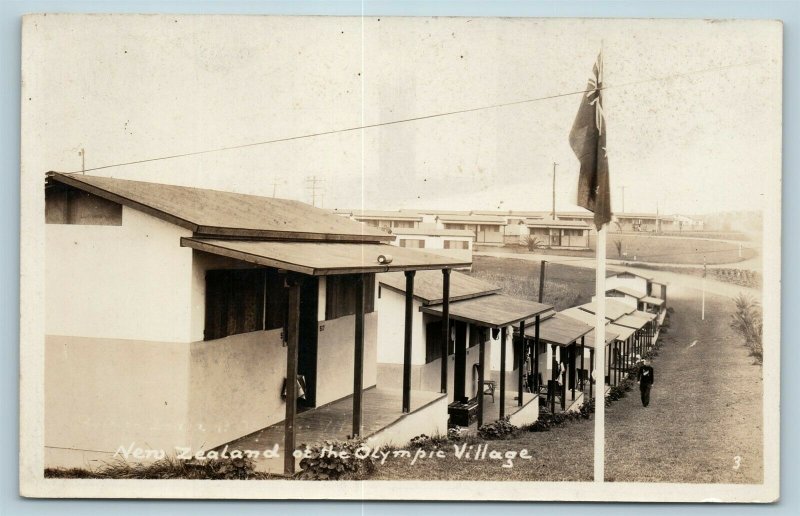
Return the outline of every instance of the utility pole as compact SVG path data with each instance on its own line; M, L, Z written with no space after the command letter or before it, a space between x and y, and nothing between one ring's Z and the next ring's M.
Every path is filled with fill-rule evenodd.
M272 184L273 188L272 198L273 197L274 199L276 196L276 191L278 183L277 180L273 180Z
M553 176L552 199L552 218L555 222L556 218L556 168L558 164L555 162L553 162Z
M622 194L622 213L626 212L625 211L625 186L621 186Z
M81 156L82 162L81 173L84 174L85 174L85 149L83 148L82 147L78 154Z
M315 176L310 177L306 178L306 182L310 184L305 188L311 190L312 202L312 206L316 206L317 194L317 190L321 188L320 184L325 181L322 179L320 179Z

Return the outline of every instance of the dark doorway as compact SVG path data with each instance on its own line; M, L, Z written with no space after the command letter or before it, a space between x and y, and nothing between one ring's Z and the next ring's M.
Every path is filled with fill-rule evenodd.
M306 277L302 284L300 296L299 342L298 351L298 374L305 378L306 390L306 397L298 400L298 410L308 409L316 406L317 347L318 343L318 277Z

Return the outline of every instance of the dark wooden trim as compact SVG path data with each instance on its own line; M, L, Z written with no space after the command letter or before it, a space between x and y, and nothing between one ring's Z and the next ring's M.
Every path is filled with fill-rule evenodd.
M484 397L483 390L484 392L485 366L485 342L482 336L479 343L479 357L478 380L478 416L477 424L479 429L483 425L484 409Z
M590 362L589 366L590 368L587 377L589 384L589 394L590 400L593 396L593 385L594 381L596 381L593 374L594 370L594 360L595 350L590 348ZM604 388L605 381L604 378L602 383Z
M289 282L289 293L287 335L287 371L286 375L287 389L285 414L284 473L290 476L295 473L295 461L294 452L296 444L295 425L295 420L297 412L297 375L299 336L300 304L300 277L286 278Z
M535 319L534 340L534 356L533 360L534 370L534 393L538 395L540 386L539 383L539 366L540 332L540 317L538 314Z
M447 393L448 375L448 357L450 334L450 318L449 314L450 292L450 269L442 269L443 278L442 307L442 328L441 351L440 376L440 393Z
M518 323L522 323L526 320L530 318L548 311L548 310L552 310L552 307L548 307L538 312L532 313L522 317L503 322L495 323L455 315L451 313L450 316L451 319L461 321L470 324L491 328L502 328L508 326L512 326ZM438 307L425 306L421 306L420 309L421 312L441 317L441 312L435 309Z
M582 372L581 374L584 375L584 383L590 375L587 372L585 368L585 337L583 336L581 337L580 352L580 368ZM582 388L583 391L583 385Z
M406 285L405 310L404 345L403 379L402 394L402 412L407 414L410 410L410 395L411 373L412 345L413 304L414 277L415 271L405 271ZM448 355L444 355L441 360L446 360Z
M524 372L526 360L525 330L525 322L523 319L520 323L519 331L520 347L518 355L518 406L523 406L524 379Z
M359 275L356 281L356 290L354 358L353 401L352 428L352 437L361 436L362 418L363 375L364 365L364 340L365 318L365 304L364 300L365 294L365 280L363 275Z
M255 254L232 249L189 237L181 237L180 246L186 247L250 263L309 275L320 276L365 273L377 273L397 271L437 270L442 268L442 264L401 266L383 265L366 266L360 267L328 268L324 269L308 267ZM449 264L455 267L472 265L471 263Z
M336 234L305 232L250 229L209 226L197 226L194 237L203 238L213 238L260 239L273 239L299 241L377 243L394 241L396 237L390 234L382 235Z
M506 355L507 327L503 326L501 330L500 357L500 391L499 398L500 402L499 409L499 418L503 419L505 415L505 394L506 372Z

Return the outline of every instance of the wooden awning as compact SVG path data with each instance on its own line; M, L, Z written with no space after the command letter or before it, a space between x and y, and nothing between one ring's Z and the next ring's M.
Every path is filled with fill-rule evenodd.
M615 324L616 323L611 323L607 325L607 330L615 333L619 333L616 339L621 341L625 341L633 335L637 330L637 329L632 328Z
M458 320L486 327L498 328L508 326L536 316L551 310L552 306L515 298L500 294L494 294L466 300L449 303L449 315L451 319ZM442 305L422 306L419 311L442 317Z
M623 302L617 301L611 298L606 298L605 307L605 318L614 321L624 315L634 312L636 308ZM596 314L596 306L595 302L592 302L579 306L580 309L592 314Z
M626 327L636 330L642 329L646 325L651 321L651 319L642 317L635 315L625 315L614 321L615 325Z
M387 244L263 241L224 240L193 238L184 237L180 239L182 246L258 265L317 276L359 273L438 269L471 266L471 260L452 258L448 256L393 246ZM391 257L391 261L387 263L378 262L379 256Z
M579 340L583 336L592 331L592 326L572 318L557 313L552 316L540 322L539 336L541 341L562 346L568 346ZM534 328L535 322L527 321L526 328ZM533 337L532 331L527 337Z
M664 301L663 299L657 298L651 296L647 296L641 299L641 301L645 303L660 307L661 306L663 305Z
M639 299L646 297L646 293L623 285L619 285L617 286L606 288L606 292L617 291L623 294Z
M584 343L585 347L594 349L596 344L595 343L595 330L593 329L585 336ZM606 344L610 343L619 338L619 334L615 332L611 331L606 326L605 335L605 342Z

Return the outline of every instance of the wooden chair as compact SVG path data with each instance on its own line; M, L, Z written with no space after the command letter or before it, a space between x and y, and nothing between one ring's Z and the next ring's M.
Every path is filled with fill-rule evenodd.
M491 396L492 402L494 404L494 395L496 384L495 380L484 380L483 385L483 395L487 395Z

